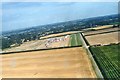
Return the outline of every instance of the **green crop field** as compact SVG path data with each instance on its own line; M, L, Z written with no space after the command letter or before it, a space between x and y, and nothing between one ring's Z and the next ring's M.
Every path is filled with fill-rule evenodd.
M77 46L82 45L81 39L80 38L80 34L78 33L76 34L71 34L70 41L70 46Z
M118 45L117 45L113 44L115 45L104 46L94 47L90 47L90 49L94 58L98 65L102 73L105 78L110 78L108 79L112 78L116 78L113 80L118 80L119 77L120 79L120 69L119 65L120 65L118 58L119 58L119 54L120 46Z
M77 45L82 45L82 43L80 37L80 33L78 33L76 34L77 40Z
M71 34L71 38L70 42L71 46L75 46L76 45L75 34Z

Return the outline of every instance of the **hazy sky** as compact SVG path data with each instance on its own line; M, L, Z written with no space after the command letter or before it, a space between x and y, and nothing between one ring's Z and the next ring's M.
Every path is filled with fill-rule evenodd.
M47 3L39 2L6 2L2 4L2 27L3 31L8 31L18 29L26 28L34 26L47 24L59 22L67 21L71 20L80 19L91 17L107 15L113 14L117 14L118 12L118 3L116 2L83 2L79 2L75 3L71 2L72 3L68 2L45 2Z

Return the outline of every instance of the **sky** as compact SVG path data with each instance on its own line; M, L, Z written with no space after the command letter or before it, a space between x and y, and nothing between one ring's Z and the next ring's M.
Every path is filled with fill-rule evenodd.
M1 25L2 23L2 31L8 31L20 29L28 28L30 27L42 25L55 23L60 22L68 21L72 20L81 19L92 17L108 15L115 14L119 13L118 12L118 3L116 2L3 2L2 5L2 7L0 7L0 11L2 11L2 14L0 12L0 15L2 15L2 20L0 23Z

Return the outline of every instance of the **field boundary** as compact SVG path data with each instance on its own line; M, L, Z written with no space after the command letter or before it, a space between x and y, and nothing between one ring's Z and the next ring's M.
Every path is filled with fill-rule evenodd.
M52 38L64 36L74 34L78 33L80 32L76 32L74 33L65 34L61 35L55 36L44 38L38 40L42 40ZM46 36L48 36L47 34ZM59 33L58 32L58 34L59 34ZM51 35L52 35L52 34L51 33Z
M81 35L86 45L89 46L90 45L86 38L83 36L85 36L82 32Z
M83 42L82 42L84 46L83 48L85 48L87 54L92 64L94 70L98 78L104 78L95 60L93 57L93 56L90 51L89 48L89 47L83 34L81 32L80 35L82 39Z
M94 71L95 69L96 74L98 77L99 78L104 78L100 70L100 69L97 64L94 58L93 57L93 56L90 50L89 51L89 47L86 51L87 51L90 61L91 60Z
M72 46L60 47L54 48L42 49L29 50L21 51L9 52L4 52L0 54L1 55L9 54L20 53L27 52L40 51L53 50L58 49L71 48L82 47L82 45L78 45L76 46Z
M90 36L95 35L108 33L115 32L119 32L120 30L114 30L116 31L112 31L104 32L97 33L93 34L95 33L86 35L84 36Z
M96 31L105 30L109 29L118 28L120 27L110 27L108 28L100 29L96 30L94 29ZM85 30L87 31L83 31L82 33L89 32L93 31L91 30Z

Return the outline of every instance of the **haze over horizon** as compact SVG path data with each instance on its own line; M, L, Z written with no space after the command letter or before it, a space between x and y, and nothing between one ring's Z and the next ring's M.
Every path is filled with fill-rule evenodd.
M19 29L28 28L34 26L49 24L60 22L63 22L73 20L88 18L93 17L109 15L113 14L117 14L118 12L118 3L116 2L88 2L90 3L84 2L45 2L12 2L4 2L6 3L2 3L2 31L9 31Z

